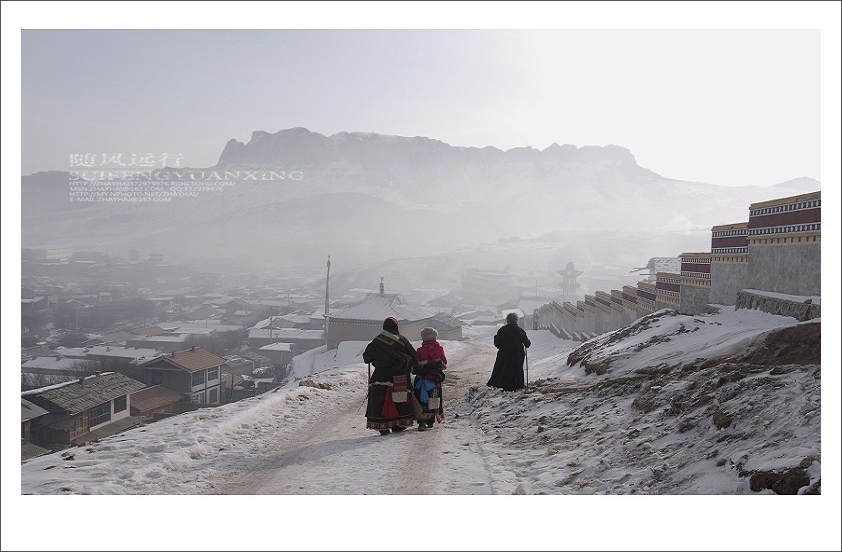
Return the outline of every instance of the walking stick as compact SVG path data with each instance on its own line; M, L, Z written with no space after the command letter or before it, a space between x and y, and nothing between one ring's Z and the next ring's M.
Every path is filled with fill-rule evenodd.
M526 382L525 386L529 387L528 386L528 379L529 381L528 372L528 349L524 348L526 367Z

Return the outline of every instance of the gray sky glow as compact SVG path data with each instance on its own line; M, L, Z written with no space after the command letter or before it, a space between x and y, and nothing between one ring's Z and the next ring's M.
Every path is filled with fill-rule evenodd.
M213 166L229 138L247 142L255 129L270 132L300 126L327 135L345 131L428 137L457 146L534 147L542 150L554 142L578 146L615 144L628 148L640 165L666 177L730 186L769 185L804 176L821 180L822 39L818 24L809 29L761 30L744 24L754 12L731 9L729 22L741 30L674 30L666 16L648 29L611 29L612 17L606 16L604 30L448 29L352 30L372 8L359 6L356 18L318 19L320 9L296 7L295 17L281 18L281 5L262 3L225 15L211 5L203 6L202 30L153 28L186 22L186 8L143 8L137 20L115 15L96 18L104 29L72 30L74 26L92 27L90 18L61 20L65 29L45 29L51 25L23 25L21 36L22 175L44 170L67 170L69 153L134 153L183 154L187 166ZM529 10L508 4L512 24L531 14L533 26L570 26L569 9L559 5ZM476 2L455 10L447 20L455 25L487 10L491 27L503 27L506 11ZM407 16L370 19L393 28L424 23L439 7L430 5L417 21ZM279 26L286 22L315 30L212 29L260 23L267 18ZM587 2L577 8L580 22L597 21L603 6ZM700 23L721 9L711 2ZM336 21L343 30L314 28ZM149 30L104 30L131 26Z

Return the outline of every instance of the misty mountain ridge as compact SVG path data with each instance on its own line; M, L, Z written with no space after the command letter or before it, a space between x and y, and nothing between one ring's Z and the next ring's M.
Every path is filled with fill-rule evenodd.
M483 148L452 146L441 141L424 137L406 137L356 132L343 132L327 136L298 127L271 134L264 131L255 131L247 145L232 138L226 145L217 163L216 168L247 167L251 168L304 167L346 162L373 169L383 166L398 166L419 167L435 165L449 166L468 163L488 164L519 163L529 162L569 169L581 168L585 164L590 165L589 176L598 167L615 167L644 177L655 174L638 166L630 151L619 146L585 146L578 148L572 145L559 146L556 142L543 150L527 146L514 148L504 151L489 145Z
M395 258L452 255L451 264L468 263L491 267L508 264L502 249L520 248L521 259L514 264L553 274L559 255L578 262L638 265L650 257L709 249L711 226L747 220L750 203L819 190L818 181L806 178L781 183L772 188L754 187L735 188L668 179L638 165L630 151L617 145L576 147L554 144L542 150L524 146L505 151L492 147L457 147L429 138L346 132L325 136L300 127L271 133L256 130L247 144L230 139L214 167L192 170L212 190L223 178L226 187L162 201L70 202L69 173L51 171L22 177L22 248L97 248L124 255L128 250L163 253L170 262L202 259L214 261L222 271L236 264L238 271L321 269L329 253L341 267L364 266ZM256 170L274 171L273 180L236 177ZM133 183L137 189L171 189L171 182ZM620 249L605 237L620 234L626 237ZM500 240L518 239L502 248ZM192 169L168 169L183 174Z

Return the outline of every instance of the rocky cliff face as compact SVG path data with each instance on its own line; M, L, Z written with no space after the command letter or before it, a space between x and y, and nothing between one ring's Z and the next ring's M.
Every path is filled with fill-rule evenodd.
M328 137L302 128L295 128L272 133L255 131L247 144L232 139L226 145L219 159L217 168L281 168L314 169L331 164L354 166L370 170L431 169L445 172L473 166L483 166L499 170L508 167L522 168L526 165L539 174L553 171L578 175L590 181L596 173L621 173L630 179L657 177L654 173L638 166L631 152L619 146L585 146L580 148L570 145L553 144L542 151L528 146L505 151L489 146L484 148L451 146L441 141L423 137L404 137L365 133L342 132Z
M793 182L770 188L728 188L667 179L637 165L631 152L619 146L576 146L554 144L543 150L527 147L510 149L455 147L435 139L346 132L325 136L300 127L273 133L255 132L247 144L231 140L225 145L216 167L155 173L148 181L97 183L98 191L121 189L158 196L72 201L70 174L40 173L22 178L22 247L99 247L122 253L132 249L162 253L169 257L200 256L242 266L321 265L327 254L341 251L349 264L368 264L396 257L454 254L464 259L469 251L490 251L498 256L474 263L499 266L528 264L555 273L550 257L562 249L566 261L636 266L649 257L706 249L711 226L747 220L749 203L820 189L817 182ZM517 248L521 256L516 260L504 256Z

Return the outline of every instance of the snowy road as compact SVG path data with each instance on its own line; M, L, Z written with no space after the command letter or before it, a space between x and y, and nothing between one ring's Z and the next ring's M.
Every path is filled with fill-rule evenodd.
M339 537L343 549L358 528L363 531L363 550L381 542L378 517L393 511L402 517L407 506L434 517L447 547L468 538L465 549L525 550L524 532L511 527L533 528L545 541L531 549L592 549L595 535L612 541L599 549L621 549L656 517L665 533L664 547L655 546L648 532L638 549L669 549L689 533L703 550L726 550L745 536L745 526L761 527L780 512L779 499L740 510L741 522L699 534L693 521L711 511L728 511L735 495L821 495L823 428L840 417L821 404L822 388L839 371L820 372L820 322L799 323L793 319L746 309L694 317L665 313L641 321L636 331L602 338L597 348L559 339L547 330L529 331L529 385L524 391L506 392L484 387L494 362L493 326L465 326L462 339L443 342L450 362L445 383L446 423L430 431L411 430L386 436L365 428L366 366L359 355L367 342L344 342L335 350L313 350L314 360L302 354L292 380L275 390L230 403L166 418L88 444L34 458L20 465L22 495L96 495L202 495L188 510L205 510L201 519L218 519L220 507L232 515L233 531L214 532L215 537L232 538L226 549L242 548L242 522L276 523L284 538L300 535L300 549L310 549L315 537ZM805 527L825 519L838 519L838 501L814 496L787 513ZM773 548L795 550L821 531L776 532ZM659 506L632 507L609 500L620 496L659 496ZM273 525L264 538L248 541L253 549L278 550L278 534ZM586 373L585 364L568 362L571 356L587 358L587 366L610 364L605 374ZM689 494L696 512L661 501ZM513 495L553 495L533 501L518 499L504 507L501 498ZM173 535L182 529L185 519L180 511L161 522L173 522ZM505 510L506 528L489 532L489 520L497 520ZM560 525L574 532L542 531ZM31 511L31 504L20 504L21 516ZM677 369L663 370L664 358ZM607 518L612 531L602 530Z
M221 489L213 490L217 494L295 495L342 494L356 495L433 494L491 494L495 492L492 476L476 438L476 429L462 400L471 386L485 386L497 350L486 343L473 343L468 340L449 355L450 362L444 386L445 423L423 432L413 428L401 433L384 436L365 428L364 393L342 395L348 397L324 415L305 424L278 441L274 450L266 450L259 463L251 470L236 475ZM372 477L373 472L381 473L383 477Z

